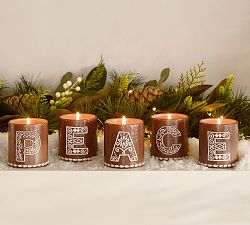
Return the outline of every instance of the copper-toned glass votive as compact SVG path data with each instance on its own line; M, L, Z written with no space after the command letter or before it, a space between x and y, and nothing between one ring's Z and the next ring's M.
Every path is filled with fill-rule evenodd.
M75 114L67 114L60 116L59 121L59 158L63 160L70 161L84 161L91 160L91 157L96 155L97 149L97 134L96 136L97 128L97 116L90 114L77 113Z
M131 168L138 167L144 165L144 123L142 120L133 118L115 118L113 119L109 119L105 122L104 129L105 127L104 134L104 164L107 166L117 168Z
M151 129L152 133L151 138L151 154L157 158L161 160L176 159L180 159L187 156L188 148L188 116L183 114L173 113L164 113L160 114L156 114L151 117Z
M24 119L14 119L9 122L8 141L8 165L13 167L28 168L45 166L49 163L48 158L48 124L47 120L38 118L30 118Z
M238 122L235 120L223 118L207 118L209 119L204 119L200 121L199 132L199 163L207 167L224 168L229 167L233 167L238 158L237 154L238 150Z

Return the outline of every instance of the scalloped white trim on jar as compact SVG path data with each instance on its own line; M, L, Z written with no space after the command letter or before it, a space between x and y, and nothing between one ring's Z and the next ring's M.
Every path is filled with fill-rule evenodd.
M188 158L188 156L179 157L171 158L166 158L168 157L164 158L155 156L152 156L155 158L162 161L167 161L172 159L173 160L177 160L175 161L180 160L182 160Z
M201 165L209 168L230 168L235 166L235 163L222 165L210 164L203 163L201 162L197 162Z
M59 156L60 159L65 161L72 162L78 162L91 161L92 158L91 157L89 158L76 159L74 158L66 158Z
M125 165L117 165L111 164L104 162L104 165L112 168L119 168L124 169L131 168L135 168L143 166L145 163L146 162L138 163L140 164Z
M46 161L48 162L38 164L30 165L25 165L15 164L8 162L8 165L12 167L19 168L35 168L47 166L49 163L49 161Z

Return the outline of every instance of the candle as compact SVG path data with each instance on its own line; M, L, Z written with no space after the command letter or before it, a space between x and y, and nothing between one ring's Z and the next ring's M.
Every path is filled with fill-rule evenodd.
M212 118L204 119L200 121L199 132L199 136L200 140L199 145L199 163L207 167L223 168L235 166L235 162L237 161L238 155L237 157L238 145L238 124L236 120L228 119L222 117L218 118Z
M91 160L91 157L96 155L97 149L97 134L96 136L97 128L97 116L90 114L85 114L77 112L76 114L67 114L60 116L59 121L59 158L66 161L75 161L73 162Z
M106 120L104 127L104 164L107 166L117 168L131 168L138 167L144 165L144 123L142 120L133 118L128 118L122 117L124 118L115 118Z
M9 121L8 142L8 165L13 167L28 168L45 166L49 163L48 158L48 121L44 119L38 118L26 118L28 119L22 118L24 119L16 119Z
M151 155L161 160L176 159L180 159L187 156L188 148L188 116L183 114L173 113L163 113L161 114L156 114L151 117L151 129L152 133L151 138Z

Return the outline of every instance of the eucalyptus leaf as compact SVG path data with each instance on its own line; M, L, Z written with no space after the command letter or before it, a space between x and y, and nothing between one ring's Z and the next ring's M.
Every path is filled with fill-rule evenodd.
M12 119L17 118L17 116L15 115L3 115L5 116L1 116L0 119L0 127L1 125L1 124L7 121L7 122Z
M169 95L166 93L164 93L154 102L154 106L159 110L163 110L171 112L171 111L175 111L180 102L181 98L181 96L173 94Z
M225 106L227 104L225 103L211 103L213 104L206 105L206 106L202 108L202 111L208 112L212 112L216 110Z
M61 116L61 115L73 113L68 109L56 109L55 112L57 117Z
M11 115L16 114L16 111L11 106L7 104L2 102L1 104L0 102L0 116Z
M103 96L103 97L110 94L113 90L113 89L109 87L105 87L107 88L104 88L96 92L96 95Z
M164 69L163 69L160 76L160 80L159 80L157 85L160 87L164 82L168 79L170 71L170 68L166 68Z
M67 72L66 75L65 73L61 79L61 81L57 88L56 87L55 93L58 92L62 92L64 91L63 84L67 82L67 81L71 81L73 76L73 74L71 72Z
M96 92L102 89L105 85L107 77L107 71L105 67L103 62L101 61L97 67L93 68L87 76L85 82L85 87L84 91L87 93L91 93Z
M227 78L225 79L224 79L221 81L220 82L213 90L209 95L207 98L208 105L209 104L210 104L214 102L218 99L219 95L218 97L219 93L219 90L221 86L225 86L227 82Z
M17 117L16 115L5 115L1 117L0 118L0 131L3 132L7 132L8 130L8 122L12 119L18 118Z
M198 85L196 86L195 86L189 89L184 95L185 96L186 96L190 95L194 97L195 96L197 96L203 93L208 90L208 89L212 87L212 85Z
M157 80L151 80L147 82L144 86L144 88L150 86L156 87L157 85Z

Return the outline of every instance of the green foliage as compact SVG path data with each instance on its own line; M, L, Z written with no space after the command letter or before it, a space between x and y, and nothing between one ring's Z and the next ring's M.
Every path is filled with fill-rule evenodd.
M165 91L154 103L154 108L155 106L157 110L168 112L174 112L179 104L181 99L182 98L178 95L174 94L167 94Z
M180 105L179 106L177 110L180 112L184 113L185 114L189 114L195 111L201 111L203 107L204 108L207 104L207 102L205 100L201 101L193 101L193 97L191 96L187 96L184 100L182 104Z
M69 107L69 109L73 112L80 112L84 113L95 114L97 110L96 106L98 99L98 97L94 98L93 96L83 96L81 97L76 99Z
M11 119L14 119L18 117L15 115L3 115L5 116L1 116L0 119L0 132L7 132L8 130L8 124Z
M202 110L206 105L208 103L204 100L200 101L194 101L192 96L187 96L183 101L178 107L176 111L180 113L181 113L185 114L189 116L189 136L194 137L198 137L198 124L200 119L204 118L205 114Z
M16 114L16 110L15 112L14 108L7 104L2 102L0 102L0 117L4 116L5 115L14 115Z
M110 72L109 76L111 80L111 81L109 84L109 85L113 90L114 93L119 94L123 93L124 91L129 90L135 89L141 86L142 84L142 77L137 73L132 72L124 73L119 74L117 71L114 70Z
M145 103L141 103L137 102L133 99L127 100L124 95L125 91L132 90L136 89L142 85L142 77L138 74L133 72L123 73L119 73L114 70L109 73L110 80L108 92L103 98L103 94L96 105L98 118L103 122L107 119L116 117L118 118L123 116L141 118L147 119L147 118L150 113L148 109L148 105Z
M154 114L154 111L148 108L150 106L149 105L145 103L141 103L131 100L126 100L123 96L119 95L121 96L106 96L106 98L102 100L100 100L100 104L98 105L98 109L100 109L96 112L97 114L99 119L104 122L106 120L112 118L120 118L123 116L142 119L143 120L147 123L149 120L150 116Z
M192 89L193 88L199 85L202 85L205 80L204 79L204 74L203 74L206 70L206 68L204 66L204 62L201 62L203 63L197 65L190 69L184 74L181 74L180 80L177 86L177 90L176 88L177 93L181 95L182 96L186 97Z
M160 77L160 79L157 84L158 87L162 87L160 86L168 79L170 71L170 68L166 68L162 70Z
M103 60L102 57L97 67L93 68L89 73L86 78L80 85L81 89L81 93L85 95L92 95L96 93L98 91L102 89L105 85L107 77L107 71Z
M42 94L36 94L34 91L32 94L32 98L28 101L22 104L18 109L18 113L19 117L24 117L41 118L48 119L49 133L53 133L57 128L58 127L56 114L55 109L54 107L50 107L50 105L47 100L46 96Z
M6 131L9 119L20 117L35 117L47 119L49 124L49 133L55 132L58 128L58 116L68 113L75 112L94 113L103 123L106 119L124 116L138 118L144 120L147 128L150 116L157 112L175 112L187 114L189 117L189 135L192 137L198 137L199 120L208 117L216 117L223 116L229 118L236 119L239 123L239 129L242 136L250 136L250 98L241 89L234 95L233 88L234 77L231 75L224 79L206 96L203 95L211 88L211 85L205 84L205 77L204 73L206 69L203 62L190 69L185 73L181 75L180 80L176 87L163 85L169 77L170 69L166 68L162 70L159 80L151 80L145 83L144 88L141 87L143 82L142 77L136 73L131 72L125 73L119 73L114 70L109 73L110 81L108 87L105 87L107 76L107 72L102 58L98 65L89 72L85 79L79 77L73 83L73 75L70 71L63 76L60 83L56 89L54 96L48 96L47 91L37 80L22 75L16 83L15 94L18 96L5 97L0 100L0 131ZM0 79L0 95L5 83Z
M168 79L170 72L170 68L164 68L161 72L159 81L157 83L157 80L151 80L147 82L144 86L145 87L151 86L156 87L157 87L161 88L163 83L166 83L164 82Z
M202 94L210 88L213 86L211 85L197 85L195 86L194 86L188 89L185 93L184 95L183 93L183 97L190 96L196 97Z
M224 107L220 108L213 112L213 116L216 117L223 116L227 118L231 118L237 120L239 125L239 129L241 136L250 136L250 97L246 95L242 89L239 89L234 96L233 96L231 101L227 103Z
M144 86L144 89L146 87L150 87L151 86L156 87L157 85L157 80L151 80L147 82Z
M42 86L42 83L40 79L39 81L39 76L37 76L34 80L33 76L29 76L21 75L18 81L15 82L14 95L22 95L27 94L33 92L38 94L39 93L47 94L47 89Z
M63 97L57 100L54 106L56 108L61 109L68 108L71 104L73 100L73 98L69 96L65 96L67 97Z
M122 117L124 114L124 102L125 102L122 95L116 95L118 96L110 95L108 96L106 96L105 99L101 100L100 99L99 109L97 112L98 117L101 121L105 121L106 119L113 118Z
M141 119L145 122L146 126L149 122L150 117L154 114L154 111L148 107L149 105L145 103L140 103L133 101L126 101L124 105L124 115L127 117L129 117Z
M2 132L6 132L8 129L8 124L9 120L13 119L17 117L16 112L11 106L5 103L1 102L0 103L0 131Z
M0 78L0 97L2 94L2 92L5 87L5 83L3 79Z
M202 108L201 110L208 113L214 112L216 110L225 106L227 104L225 103L214 103L207 105Z
M231 76L228 76L226 80L225 85L220 86L219 91L218 89L219 98L218 96L218 101L228 103L226 102L231 102L233 99L233 83L234 79L233 75L229 75Z
M233 94L233 90L232 88L234 79L233 75L231 75L221 81L219 83L208 96L207 99L208 104L209 104L220 101L221 102L230 102L232 99Z
M60 92L64 92L64 90L63 85L68 81L72 81L73 75L71 72L68 72L64 74L61 79L60 83L55 90L55 92L53 93Z

